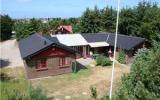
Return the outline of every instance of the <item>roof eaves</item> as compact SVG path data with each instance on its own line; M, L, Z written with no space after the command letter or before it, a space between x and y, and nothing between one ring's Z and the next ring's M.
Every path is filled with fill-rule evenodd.
M23 57L23 59L27 59L34 56L35 55L47 49L53 45L53 43L51 44L46 47L42 48L42 49L31 54L25 57Z

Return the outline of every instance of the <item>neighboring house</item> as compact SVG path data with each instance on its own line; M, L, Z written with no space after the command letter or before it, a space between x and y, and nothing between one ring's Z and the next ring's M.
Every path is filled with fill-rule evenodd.
M72 33L72 26L70 25L62 25L64 26L59 26L55 32L55 34L65 34Z
M45 35L41 35L36 33L27 38L20 41L19 46L21 54L22 57L26 66L25 68L26 68L28 78L33 78L45 76L61 74L71 72L71 67L73 62L74 63L76 58L85 57L83 58L90 57L90 52L101 54L103 53L104 55L112 57L113 55L114 43L115 35L111 33L96 33L76 34L60 34L49 36ZM120 49L124 50L126 54L127 62L131 62L132 58L135 53L139 48L143 48L145 45L146 40L143 38L136 37L123 35L118 34L117 41L117 54Z
M48 39L44 36L40 35L36 33L27 38L20 41L19 44L20 52L24 62L27 75L27 78L32 79L30 78L35 78L59 74L68 73L72 71L71 64L75 62L75 57L76 53L73 49L58 42L56 38Z

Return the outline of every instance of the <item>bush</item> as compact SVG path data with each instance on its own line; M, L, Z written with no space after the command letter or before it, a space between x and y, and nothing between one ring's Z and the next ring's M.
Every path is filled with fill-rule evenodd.
M112 65L111 64L111 63L110 59L105 57L106 56L100 55L98 57L97 55L96 61L97 65L106 66Z
M135 57L134 61L131 67L131 70L129 74L122 77L122 81L121 85L116 94L116 99L119 100L159 100L160 98L160 87L159 89L160 83L160 73L159 75L160 67L160 43L156 43L156 45L151 49L150 50L144 49L139 50L136 56Z
M97 98L97 91L95 87L91 86L90 88L91 92L91 97L96 100Z
M109 58L104 58L102 61L101 65L103 66L107 66L111 65L111 62Z
M126 58L125 54L123 50L120 50L118 58L118 62L122 64L126 64Z
M100 55L96 57L96 61L97 65L101 65L104 58L104 56Z

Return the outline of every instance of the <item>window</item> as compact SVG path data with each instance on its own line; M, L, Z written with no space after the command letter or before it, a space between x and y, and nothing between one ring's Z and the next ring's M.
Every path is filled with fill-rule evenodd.
M47 58L43 58L37 61L37 65L36 68L39 69L46 69L47 66L46 59Z
M68 65L69 63L67 57L60 57L59 60L59 66L63 66L61 67Z

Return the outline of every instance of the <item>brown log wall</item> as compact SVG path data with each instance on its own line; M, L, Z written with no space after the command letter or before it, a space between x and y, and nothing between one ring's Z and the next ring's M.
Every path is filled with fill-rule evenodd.
M45 77L49 76L62 74L71 72L72 70L71 66L71 62L74 62L75 60L75 56L73 55L71 55L67 57L68 61L69 61L69 65L61 67L59 65L59 57L47 57L47 69L39 70L36 69L36 61L42 58L36 58L25 61L24 62L26 66L25 69L26 67L27 78L29 79L36 78Z

